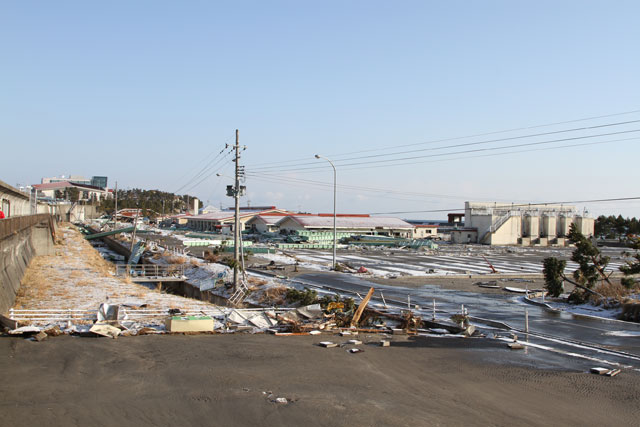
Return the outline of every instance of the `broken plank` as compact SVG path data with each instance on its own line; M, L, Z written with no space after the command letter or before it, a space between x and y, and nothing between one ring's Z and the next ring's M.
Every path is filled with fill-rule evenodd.
M374 292L374 288L372 287L371 287L368 292L367 294L358 307L355 314L354 315L351 322L351 326L357 326L358 323L363 312L372 296Z

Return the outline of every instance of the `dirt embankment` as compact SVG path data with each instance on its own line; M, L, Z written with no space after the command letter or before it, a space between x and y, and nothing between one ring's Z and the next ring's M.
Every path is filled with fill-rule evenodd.
M115 340L94 338L58 337L38 343L16 338L0 338L0 389L2 393L0 425L46 425L157 426L180 425L235 426L282 426L321 425L326 426L520 425L635 425L640 414L640 376L627 370L613 379L581 372L565 372L502 365L479 361L483 348L500 345L486 340L458 339L420 339L414 342L394 337L393 346L386 348L363 345L364 353L350 354L343 348L324 349L312 344L328 337L283 337L235 334L208 336L148 336ZM525 353L510 353L505 348L504 357L521 359L527 365ZM273 403L275 397L288 398L288 404Z

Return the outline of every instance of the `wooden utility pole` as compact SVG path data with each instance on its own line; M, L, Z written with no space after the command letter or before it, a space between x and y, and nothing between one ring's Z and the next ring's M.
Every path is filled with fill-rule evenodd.
M239 144L239 130L236 128L236 140L234 148L235 150L235 176L234 197L235 201L234 236L234 261L235 259L234 268L234 293L238 288L238 281L239 279L238 268L240 264L240 220L239 216L240 208L239 204L240 192L240 179L239 175L240 171L239 162L240 157Z
M114 221L114 230L117 229L117 222L118 202L118 189L117 182L116 180L115 187L115 202Z

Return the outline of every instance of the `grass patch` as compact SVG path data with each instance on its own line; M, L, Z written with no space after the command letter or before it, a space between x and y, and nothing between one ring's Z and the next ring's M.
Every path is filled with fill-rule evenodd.
M267 305L275 306L279 306L284 304L288 288L284 286L275 286L264 290L264 291L260 299L260 303Z

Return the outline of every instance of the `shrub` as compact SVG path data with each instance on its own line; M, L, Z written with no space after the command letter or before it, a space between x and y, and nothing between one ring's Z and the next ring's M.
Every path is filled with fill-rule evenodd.
M298 304L304 306L314 304L317 300L317 291L305 288L301 291L293 288L288 288L286 294L286 299L288 303L294 304Z
M276 306L283 305L285 301L285 296L287 293L288 288L284 286L274 286L276 287L271 287L265 290L260 298L260 303L267 305L272 305Z
M205 261L215 263L219 261L220 257L215 253L213 253L209 251L205 251L203 257Z

